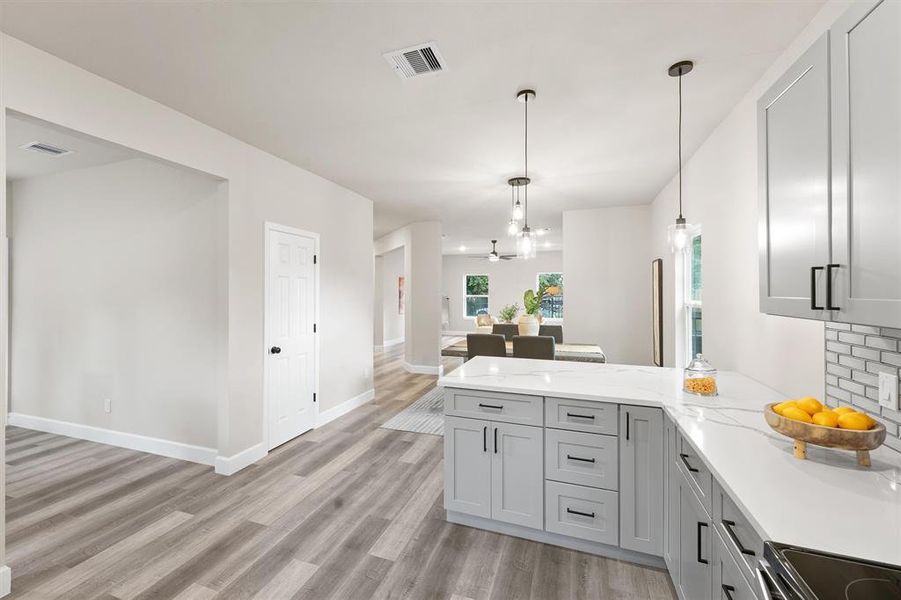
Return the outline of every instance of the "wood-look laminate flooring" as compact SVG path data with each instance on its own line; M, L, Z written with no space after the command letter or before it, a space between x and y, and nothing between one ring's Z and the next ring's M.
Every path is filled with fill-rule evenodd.
M375 356L376 397L373 402L278 448L258 463L230 477L217 476L210 467L94 443L13 427L7 429L7 552L13 578L13 598L218 600L240 598L292 599L435 598L567 598L672 600L675 596L665 572L447 523L442 506L443 442L440 436L380 429L379 425L435 385L435 377L408 374L402 369L400 347ZM460 360L447 358L446 367L456 366Z

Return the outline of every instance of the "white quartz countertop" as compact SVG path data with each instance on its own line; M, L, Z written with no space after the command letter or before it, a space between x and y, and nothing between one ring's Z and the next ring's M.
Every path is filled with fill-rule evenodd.
M808 460L795 459L792 450L792 441L770 429L761 413L766 404L785 399L781 394L741 374L721 371L718 375L719 397L705 398L683 393L681 369L485 357L477 357L439 379L438 386L662 407L701 456L721 484L752 521L764 539L901 566L901 454L884 447L871 452L872 468L857 467L855 453L808 445Z

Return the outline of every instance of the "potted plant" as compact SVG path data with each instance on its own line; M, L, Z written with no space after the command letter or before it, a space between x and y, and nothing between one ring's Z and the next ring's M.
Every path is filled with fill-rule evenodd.
M540 309L547 290L546 286L539 286L537 291L529 289L524 292L524 313L520 318L518 324L520 335L538 335L541 321Z
M519 305L514 303L503 306L498 315L499 318L502 323L512 323L516 317L520 309Z

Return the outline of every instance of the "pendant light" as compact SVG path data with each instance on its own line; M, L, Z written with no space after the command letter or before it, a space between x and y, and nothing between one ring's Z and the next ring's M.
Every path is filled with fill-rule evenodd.
M507 232L508 236L512 237L517 235L519 231L518 219L522 217L516 218L516 199L515 188L511 185L511 218L508 224Z
M686 60L675 63L668 68L668 75L677 78L678 86L678 198L679 214L674 224L667 227L668 242L672 253L683 251L687 246L692 226L687 224L682 211L682 77L692 71L694 62Z
M535 258L537 250L537 242L533 237L528 221L528 185L530 181L528 174L528 103L536 98L535 90L526 89L517 92L517 100L524 104L524 176L519 178L514 178L510 181L519 180L517 187L523 187L523 201L522 205L523 223L518 240L517 248L519 257L526 259Z

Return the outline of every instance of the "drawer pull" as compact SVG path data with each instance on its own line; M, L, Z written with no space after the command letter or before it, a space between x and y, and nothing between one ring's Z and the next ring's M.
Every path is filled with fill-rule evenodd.
M736 591L734 587L726 584L722 584L723 593L727 600L733 600L732 592Z
M737 525L734 521L723 519L722 523L726 531L728 536L740 552L742 554L750 556L756 556L756 553L752 550L745 548L738 538L733 528Z
M696 473L700 472L698 468L691 467L687 459L689 454L681 453L679 455L684 465L688 471L692 473Z
M487 426L483 426L483 452L487 452Z
M482 408L501 410L503 409L503 405L494 405L479 403L478 406Z
M706 565L710 562L706 559L702 558L702 549L701 532L702 528L710 527L707 523L703 522L697 522L697 562Z
M497 431L498 433L497 427L494 427L494 453L497 454L498 452L498 448Z
M595 518L595 514L594 512L588 513L571 509L572 508L567 508L566 511L568 513L577 515L591 518Z
M582 462L593 463L597 462L595 458L586 458L574 456L567 454L566 457L569 460L579 461Z
M595 415L586 415L574 413L567 412L566 415L569 417L581 418L593 420L595 419Z

